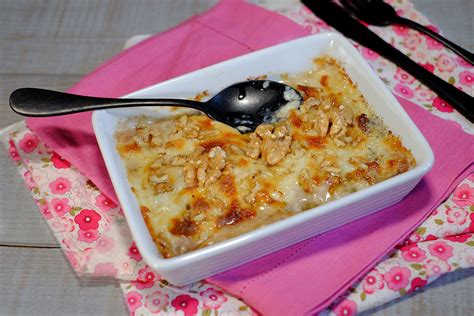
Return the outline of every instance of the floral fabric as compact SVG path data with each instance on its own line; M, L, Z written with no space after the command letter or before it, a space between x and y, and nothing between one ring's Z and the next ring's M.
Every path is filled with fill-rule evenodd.
M381 27L369 26L369 28L386 41L431 72L472 96L474 92L474 67L438 42L419 32L403 26L393 26ZM474 125L457 112L434 93L405 71L374 52L352 41L355 46L392 92L424 108L428 111L442 118L458 122L467 133L474 134ZM284 1L278 1L279 5L275 6L271 0L252 0L256 4L273 9L286 16L315 34L334 30L323 21L316 17L312 12L302 5L290 0ZM384 0L395 8L398 14L428 27L434 31L439 32L438 28L432 24L429 20L416 10L411 2L407 0Z
M8 128L2 132L2 139L42 214L78 275L83 276L111 277L120 280L126 303L132 315L164 314L181 315L250 315L255 313L248 305L217 287L203 281L182 287L173 287L146 266L132 239L121 209L67 161L63 159L48 147L22 122ZM448 272L474 266L474 175L470 175L460 183L448 199L434 211L428 219L399 246L347 292L335 301L323 314L349 315L369 309L417 290ZM398 27L372 28L378 34L431 71L469 93L473 92L473 67L425 36L408 29ZM474 133L472 125L445 103L411 76L368 49L357 46L362 54L393 92L402 96L443 118L456 121L468 132ZM325 23L317 19L305 7L291 0L287 6L283 1L277 7L269 0L252 1L277 11L316 33L331 30ZM400 14L424 24L429 24L427 20L415 10L409 1L391 1Z

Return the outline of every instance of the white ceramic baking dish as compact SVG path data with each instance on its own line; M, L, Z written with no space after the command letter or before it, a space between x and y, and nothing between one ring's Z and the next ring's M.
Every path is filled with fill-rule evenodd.
M96 111L93 115L93 125L100 148L116 192L134 238L144 260L163 277L173 284L180 285L199 280L245 263L298 242L355 220L397 203L404 198L430 169L434 162L434 156L426 140L400 105L378 77L353 46L342 36L332 33L325 33L291 41L230 60L160 83L125 96L136 98L171 97L189 98L204 90L208 90L211 96L225 87L250 77L265 74L272 76L283 73L297 73L311 69L313 58L325 54L332 56L342 64L351 78L358 86L368 102L381 117L391 130L402 138L403 144L411 150L417 161L417 166L412 170L345 197L226 241L176 257L167 259L163 258L155 246L141 213L136 199L129 186L125 167L117 151L114 136L118 123L128 117L143 114L157 116L166 116L171 113L165 108L139 108L117 109Z

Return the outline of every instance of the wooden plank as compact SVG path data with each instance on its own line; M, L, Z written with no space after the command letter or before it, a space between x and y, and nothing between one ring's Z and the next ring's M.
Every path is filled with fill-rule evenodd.
M18 38L9 40L0 39L0 46L2 46L2 62L0 70L0 74L56 74L81 75L90 72L106 60L112 57L120 51L123 45L124 39L110 39L84 38L77 39L63 38L45 38L37 41L27 38Z
M474 42L473 38L474 24L474 1L470 0L457 0L453 1L439 0L411 0L414 4L415 8L422 12L433 23L442 30L444 35L451 41L461 46L470 51L474 51Z
M218 0L134 0L132 5L126 0L103 0L99 1L55 0L42 1L24 0L3 0L0 15L0 38L7 39L26 38L30 39L57 38L114 38L123 39L143 32L150 33L160 32L178 24L195 14L202 13L218 2Z
M462 316L467 315L471 315L474 308L473 291L474 293L474 268L470 269L453 272L443 276L417 293L415 293L389 303L385 305L366 312L360 315L374 315L379 316L402 315L427 315L434 316L457 315Z
M163 1L140 0L131 5L126 0L114 1L70 1L7 1L0 11L0 42L2 61L0 65L0 73L5 74L86 74L120 51L126 39L136 34L151 33L158 33L178 24L193 15L206 10L216 3L216 0L208 1L169 0Z
M0 244L17 245L55 246L56 242L48 227L42 218L29 192L26 188L22 179L17 170L8 157L8 153L3 146L0 146L0 192ZM53 89L62 91L69 87L80 78L80 76L68 75L0 75L0 101L0 129L21 120L23 118L11 111L8 105L7 101L10 94L15 88L28 86Z
M82 75L55 75L41 74L43 75L28 74L24 75L20 74L0 74L0 129L24 119L25 118L15 113L9 108L8 101L10 95L15 89L23 87L32 87L49 89L63 91L67 89L81 79Z
M97 315L125 315L126 311L121 292L116 284L91 279L83 280L76 277L60 250L52 249L0 248L0 258L2 258L2 269L0 269L0 279L2 283L0 290L0 305L4 314L31 315ZM473 307L472 297L474 274L474 269L447 274L418 293L392 303L370 311L364 315L468 315Z
M0 247L0 256L1 260L0 279L2 284L0 288L0 314L5 315L127 315L126 307L122 297L122 293L118 285L112 281L107 282L103 280L99 281L91 279L86 280L80 279L76 276L60 249L43 249L9 248Z

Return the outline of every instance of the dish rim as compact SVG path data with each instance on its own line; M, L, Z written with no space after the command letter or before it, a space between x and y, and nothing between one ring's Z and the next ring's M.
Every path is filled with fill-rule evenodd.
M98 133L102 128L100 124L103 115L112 115L110 110L100 110L94 112L92 118L95 134L115 190L123 210L133 237L140 252L145 261L154 269L160 272L174 271L188 265L196 260L218 255L225 250L226 252L238 249L249 243L257 241L294 228L310 219L317 217L347 206L353 203L365 200L394 186L419 178L418 182L432 167L434 162L434 155L428 143L422 134L395 98L355 48L342 36L336 33L329 32L300 38L237 57L152 85L123 96L123 98L136 97L159 87L183 80L188 77L198 74L204 75L210 70L222 67L231 62L239 62L246 59L251 55L255 57L268 55L282 47L298 41L308 41L315 37L326 37L338 41L340 45L350 53L352 57L363 64L365 68L369 67L371 71L365 74L379 86L382 83L384 91L390 102L401 115L400 120L404 120L404 124L414 132L421 146L419 150L426 155L423 162L416 165L413 169L338 199L293 215L279 221L271 223L262 227L220 242L216 244L207 246L181 255L169 258L164 258L155 246L154 250L144 247L143 234L151 235L147 227L139 224L136 219L137 215L144 221L140 210L130 209L131 207L123 195L122 189L116 187L123 185L130 187L129 182L123 183L117 183L117 175L108 155L103 153L105 147L104 140Z

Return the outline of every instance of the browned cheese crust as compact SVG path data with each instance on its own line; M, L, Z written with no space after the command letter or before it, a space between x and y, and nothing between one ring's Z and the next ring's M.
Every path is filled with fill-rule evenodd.
M243 134L230 127L199 114L179 115L165 119L135 118L134 127L121 129L116 135L117 148L127 168L129 182L141 206L141 210L154 241L164 257L172 257L231 238L365 188L413 168L416 162L412 155L373 112L341 66L331 58L323 56L314 60L314 70L292 76L282 76L284 82L298 89L305 98L301 108L288 111L286 117L273 124L260 125L253 133Z

